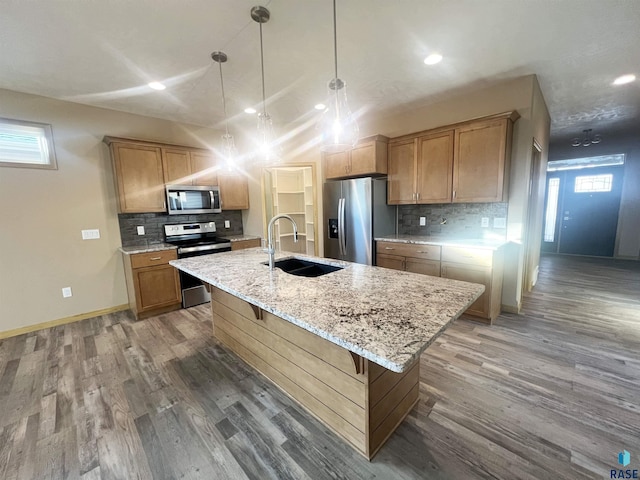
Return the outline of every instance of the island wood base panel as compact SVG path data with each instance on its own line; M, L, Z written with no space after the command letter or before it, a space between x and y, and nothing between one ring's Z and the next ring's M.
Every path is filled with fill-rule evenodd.
M214 335L228 348L259 371L368 459L372 458L415 405L419 396L419 362L415 362L405 373L395 373L299 327L215 287L211 286Z

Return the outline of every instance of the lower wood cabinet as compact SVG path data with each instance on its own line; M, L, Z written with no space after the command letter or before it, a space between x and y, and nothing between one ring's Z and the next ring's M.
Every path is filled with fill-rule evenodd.
M485 291L478 300L472 304L466 313L485 319L491 322L500 314L503 273L503 253L501 249L495 250L477 249L443 246L442 253L441 276L447 278L481 284L485 285Z
M382 267L435 276L440 276L440 266L441 246L378 241L376 248L376 265Z
M256 247L261 247L261 241L260 237L255 239L252 239L232 241L231 246L232 251Z
M457 247L378 241L376 248L376 265L381 267L447 278L485 285L485 291L464 313L490 323L500 314L503 271L503 253L501 249L493 250L465 247Z
M164 250L154 252L124 255L124 264L130 308L137 319L144 318L161 313L179 309L181 305L181 291L178 271L167 262L177 258L176 250Z

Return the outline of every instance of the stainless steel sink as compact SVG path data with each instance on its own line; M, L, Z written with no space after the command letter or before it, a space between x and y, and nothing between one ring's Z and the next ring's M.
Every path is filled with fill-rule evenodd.
M283 271L292 275L308 277L318 277L344 268L342 267L315 262L296 258L286 258L275 261L274 266L281 269ZM263 262L264 265L268 265L268 262Z

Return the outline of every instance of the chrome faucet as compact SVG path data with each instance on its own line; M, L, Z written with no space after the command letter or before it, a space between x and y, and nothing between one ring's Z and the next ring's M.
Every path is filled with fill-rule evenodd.
M267 252L269 255L269 269L272 270L274 269L274 261L275 247L273 243L273 226L275 222L279 219L284 218L290 220L293 225L293 234L294 242L298 242L298 234L297 225L293 218L288 215L284 214L280 214L273 217L270 221L268 225L268 243Z

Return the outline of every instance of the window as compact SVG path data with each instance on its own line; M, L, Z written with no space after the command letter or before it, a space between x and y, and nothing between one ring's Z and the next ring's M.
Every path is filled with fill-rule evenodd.
M608 155L560 160L549 161L547 167L547 171L556 171L578 169L596 167L623 165L625 162L625 154L612 154Z
M51 126L45 124L0 118L0 167L22 167L52 169L57 169Z
M555 240L555 230L557 217L557 213L560 179L556 177L557 178L550 178L548 182L548 195L546 212L545 217L544 236L543 241L553 243Z
M613 175L611 174L600 174L602 175L578 176L576 177L575 182L574 192L577 193L602 192L611 192Z

